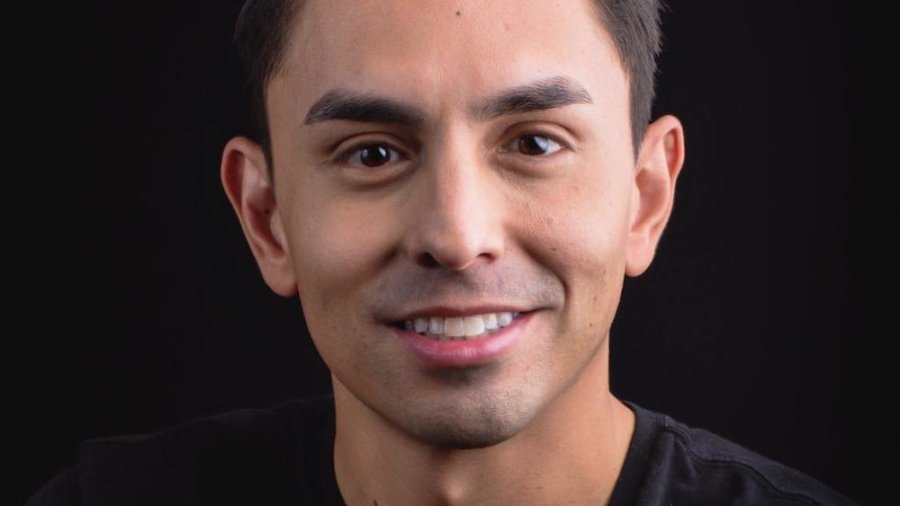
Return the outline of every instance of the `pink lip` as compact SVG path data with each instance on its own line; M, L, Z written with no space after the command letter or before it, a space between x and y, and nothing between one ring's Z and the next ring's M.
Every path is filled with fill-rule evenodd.
M403 342L414 356L426 364L435 367L464 367L485 364L499 359L511 350L525 332L534 312L521 313L510 325L509 325L492 334L472 340L439 341L423 336L412 330L407 330L395 327L390 327L391 331Z

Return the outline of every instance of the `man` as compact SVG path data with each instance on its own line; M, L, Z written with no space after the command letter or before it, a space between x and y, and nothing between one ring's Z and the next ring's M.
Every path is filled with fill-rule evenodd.
M452 1L250 0L240 15L236 38L250 78L260 130L254 138L235 137L224 148L220 176L266 284L283 297L298 295L312 339L332 374L334 397L292 402L266 410L234 412L202 419L157 434L90 441L79 449L78 463L34 495L32 504L488 504L848 504L852 502L815 480L716 436L615 397L609 390L609 333L625 276L638 276L648 268L672 208L675 185L685 157L683 126L669 114L650 122L656 56L659 50L658 4L655 0L541 2L533 0Z

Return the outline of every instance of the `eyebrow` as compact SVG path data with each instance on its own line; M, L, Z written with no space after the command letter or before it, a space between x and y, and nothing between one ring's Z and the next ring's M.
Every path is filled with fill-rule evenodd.
M346 120L360 122L405 124L418 124L424 121L424 114L416 107L387 98L341 89L333 89L325 94L311 106L306 116L305 124L309 125L329 120Z
M508 114L551 109L576 104L588 104L593 103L592 98L585 88L566 76L556 76L506 90L488 98L473 110L475 117L485 120Z
M423 123L426 114L418 107L389 98L338 88L327 92L310 107L304 123L309 125L330 120L346 120L360 122L412 125ZM482 120L492 119L504 115L539 110L546 110L579 103L593 103L589 93L575 81L565 76L555 76L512 88L489 97L475 106L471 112L473 116Z

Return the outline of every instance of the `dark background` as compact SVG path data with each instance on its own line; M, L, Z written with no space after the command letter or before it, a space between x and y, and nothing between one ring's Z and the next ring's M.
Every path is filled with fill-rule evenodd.
M265 286L218 180L219 157L226 139L245 130L244 105L230 34L240 1L172 0L142 4L110 1L83 3L47 31L52 47L32 63L43 70L31 85L43 91L44 107L21 126L31 142L9 143L6 152L25 151L32 163L8 165L28 186L14 212L26 217L23 229L9 228L15 269L26 275L11 317L23 329L20 382L13 380L16 435L12 451L14 504L73 461L76 444L86 438L155 430L202 415L235 408L257 407L330 390L328 374L306 334L297 300L279 298ZM612 340L612 389L619 396L719 434L812 475L865 503L875 500L863 457L871 433L858 392L863 391L854 289L859 271L849 213L856 159L854 102L850 100L852 30L838 1L673 1L666 15L655 115L673 113L685 124L687 152L672 220L651 270L640 278L627 281ZM35 305L52 309L25 316Z

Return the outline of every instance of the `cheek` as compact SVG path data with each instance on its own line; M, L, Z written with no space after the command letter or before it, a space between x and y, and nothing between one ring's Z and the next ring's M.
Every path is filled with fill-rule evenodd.
M375 203L361 204L325 194L301 196L297 201L306 203L293 208L290 224L293 232L289 234L292 258L297 276L300 297L311 316L322 315L344 319L353 317L352 309L361 290L377 274L389 257L396 233L396 223L389 205Z
M624 272L630 197L630 184L626 177L627 170L590 172L586 169L578 172L588 176L574 178L541 195L531 207L536 218L532 221L537 228L531 230L533 254L560 278L564 286L566 299L559 335L603 336L608 328L619 299ZM588 344L579 339L572 341L572 345Z
M602 331L608 323L610 310L617 305L625 263L625 213L617 207L598 204L578 209L578 215L570 218L574 224L572 236L564 245L562 251L562 260L566 266L566 278L569 291L567 298L567 309L573 318L577 317L578 326L596 327Z
M593 174L593 177L574 178L556 188L549 189L528 205L536 218L530 221L540 230L537 235L541 240L539 245L549 264L566 279L571 281L602 275L624 257L627 234L629 183L621 178Z
M380 270L390 248L390 238L394 233L389 226L396 220L386 219L372 220L371 215L388 216L360 210L360 206L352 206L335 199L318 201L311 199L309 205L295 208L291 222L290 246L303 313L311 337L320 355L330 370L344 378L353 378L373 355L368 352L369 340L357 338L365 334L366 315L362 314L360 295Z

